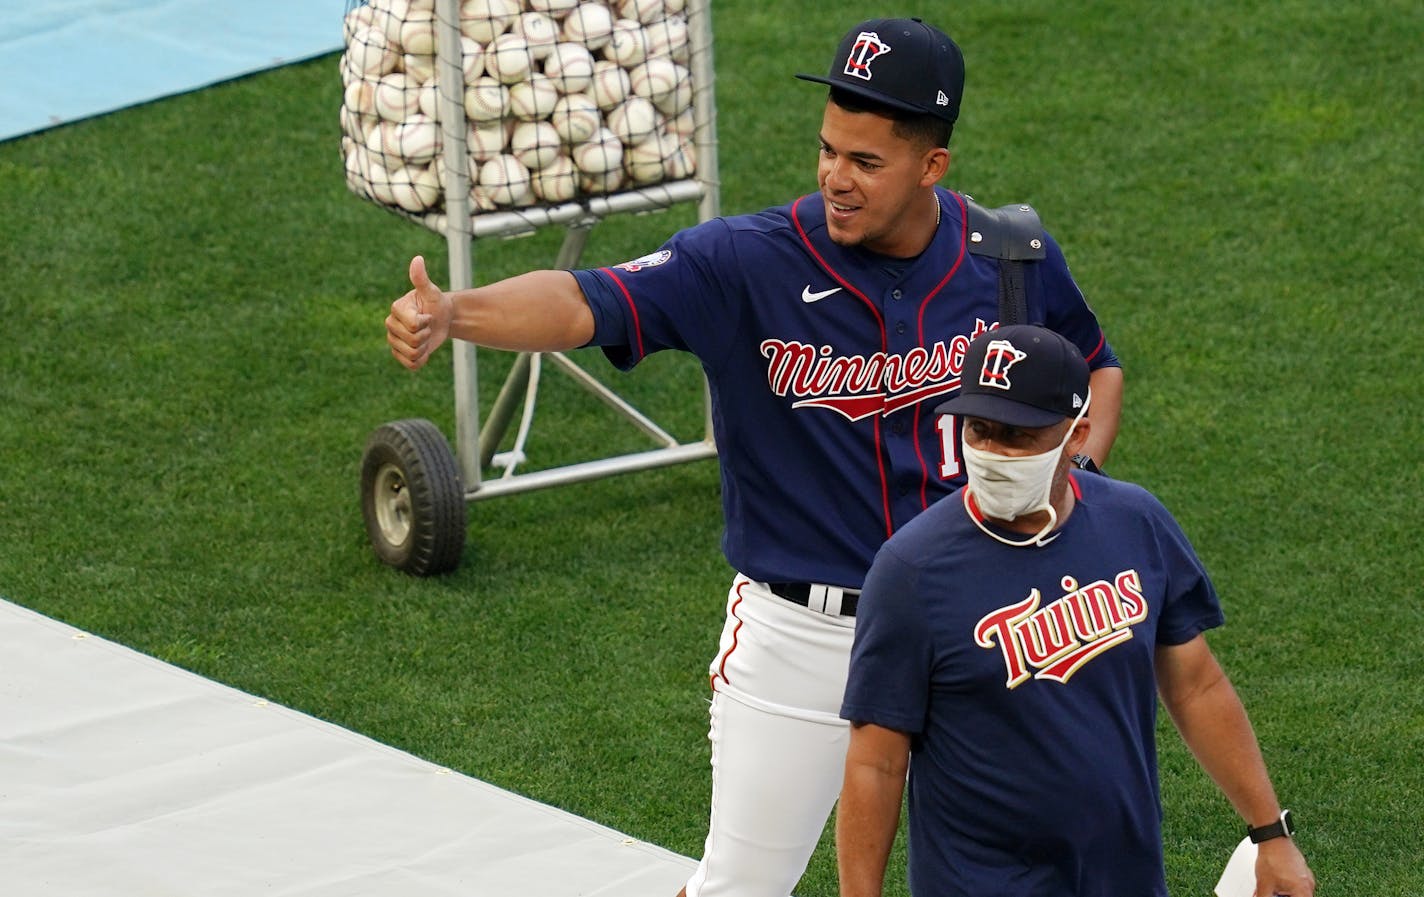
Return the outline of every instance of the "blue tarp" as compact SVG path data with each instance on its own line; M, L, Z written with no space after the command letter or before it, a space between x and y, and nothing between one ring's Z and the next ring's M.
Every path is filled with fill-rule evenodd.
M71 0L0 0L0 141L342 49L344 0Z

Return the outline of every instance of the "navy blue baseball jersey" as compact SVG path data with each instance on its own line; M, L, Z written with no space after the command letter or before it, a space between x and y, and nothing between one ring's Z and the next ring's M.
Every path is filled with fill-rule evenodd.
M968 341L997 322L998 262L967 252L964 200L956 193L937 188L943 219L930 246L915 259L894 259L834 244L826 234L823 199L817 193L760 214L715 219L679 232L656 252L623 265L574 272L596 318L594 340L617 366L628 370L653 351L687 350L699 357L710 385L714 431L720 454L725 522L723 549L733 567L756 581L815 582L858 588L878 546L896 529L963 482L956 421L934 416L932 408L956 390ZM1070 274L1060 249L1049 239L1046 259L1028 266L1029 315L1072 340L1094 368L1118 363L1096 319Z
M1214 589L1187 539L1162 505L1142 488L1093 474L1073 477L1077 503L1055 539L1040 547L1008 547L978 529L963 491L931 508L885 543L869 572L860 604L842 717L910 733L912 747L909 786L911 890L916 896L1037 897L1165 896L1155 740L1156 698L1154 654L1158 646L1181 644L1224 621Z

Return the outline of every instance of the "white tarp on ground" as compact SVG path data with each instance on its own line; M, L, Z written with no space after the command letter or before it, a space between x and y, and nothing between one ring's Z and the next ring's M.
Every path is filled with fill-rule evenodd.
M255 698L0 600L0 893L8 897L164 897L253 897L324 897L456 895L463 897L558 897L582 895L670 897L695 867L693 861L577 817L458 774L322 721Z
M0 0L0 140L36 131L334 51L342 48L342 19L347 6L344 0L89 0Z

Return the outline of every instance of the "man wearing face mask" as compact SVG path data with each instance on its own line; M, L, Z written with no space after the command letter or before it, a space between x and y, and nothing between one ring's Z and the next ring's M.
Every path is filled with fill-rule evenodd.
M1224 620L1211 581L1177 523L1157 500L1138 486L1075 470L1070 460L1088 438L1089 369L1073 343L1042 327L1006 325L977 337L967 352L960 392L937 410L961 417L968 484L903 527L880 549L864 584L841 716L853 725L836 827L843 897L879 896L909 770L909 883L915 897L1049 897L1166 896L1154 731L1158 696L1190 749L1245 822L1257 849L1255 894L1312 897L1314 877L1294 842L1290 813L1281 809L1244 707L1205 641L1204 632Z

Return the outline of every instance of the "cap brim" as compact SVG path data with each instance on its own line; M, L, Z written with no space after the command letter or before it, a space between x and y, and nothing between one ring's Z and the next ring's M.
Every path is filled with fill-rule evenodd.
M829 77L798 73L795 77L802 80L824 84L882 105L912 113L924 113L941 115L941 113L911 104L868 87Z
M963 417L974 417L1018 427L1036 428L1051 426L1067 419L1062 414L1013 401L997 396L981 394L960 395L935 407L935 414L953 414Z

